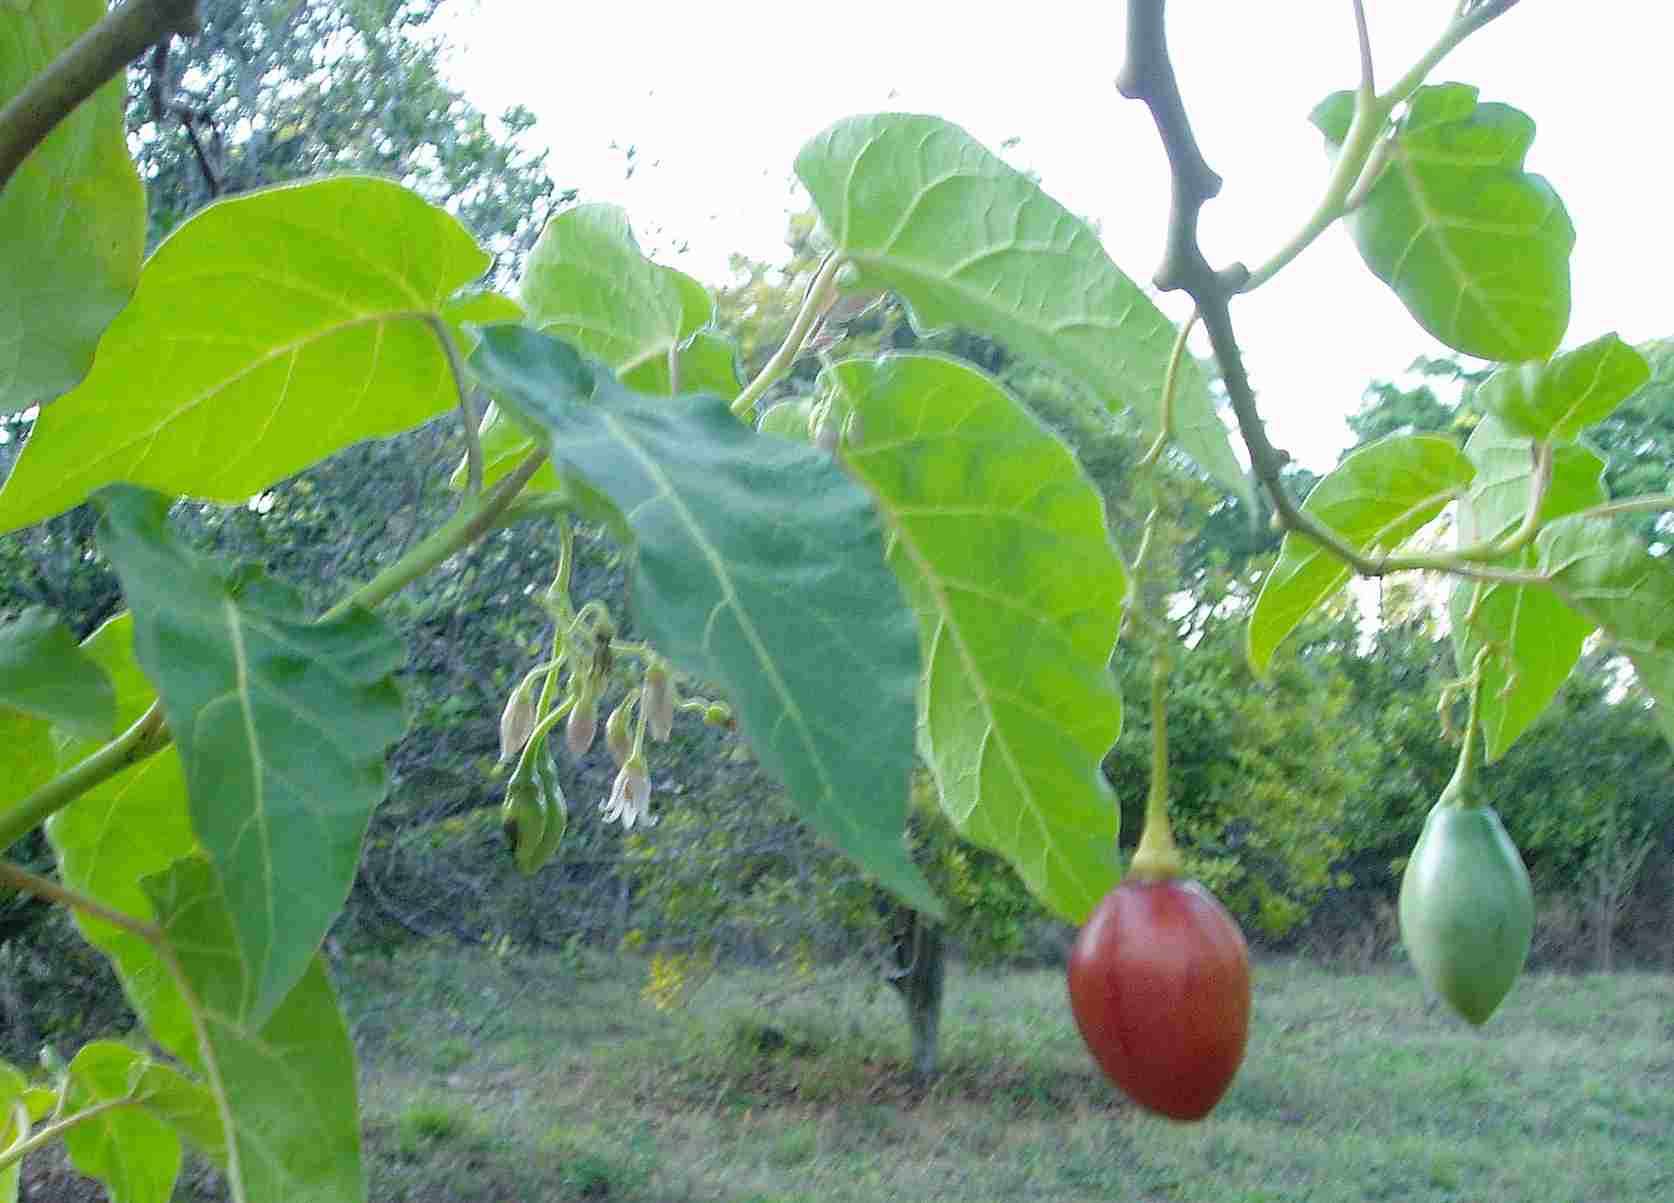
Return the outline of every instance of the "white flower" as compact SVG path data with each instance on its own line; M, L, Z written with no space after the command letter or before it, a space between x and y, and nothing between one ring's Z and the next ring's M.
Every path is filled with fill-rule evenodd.
M632 830L636 824L649 827L655 825L656 820L651 814L649 806L651 793L649 777L643 757L637 754L630 757L615 779L610 797L600 805L605 823L621 821L625 830Z

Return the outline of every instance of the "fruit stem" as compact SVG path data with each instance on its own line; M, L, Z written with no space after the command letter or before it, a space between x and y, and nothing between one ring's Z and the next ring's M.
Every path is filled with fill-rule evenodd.
M1180 877L1184 868L1182 858L1173 836L1168 810L1168 742L1166 712L1167 688L1171 670L1170 655L1160 644L1153 657L1151 691L1152 749L1152 765L1145 820L1139 843L1129 868L1130 875L1142 881L1161 881Z
M1471 673L1467 679L1469 689L1467 719L1456 769L1440 800L1442 804L1463 807L1479 805L1474 787L1478 758L1476 747L1480 722L1480 698L1484 667L1491 648L1485 645L1476 655Z

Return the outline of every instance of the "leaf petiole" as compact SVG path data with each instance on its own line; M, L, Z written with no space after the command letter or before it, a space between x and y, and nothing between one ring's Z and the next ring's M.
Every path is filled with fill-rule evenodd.
M806 290L803 302L784 340L768 361L732 403L731 412L740 419L746 417L769 388L789 371L823 316L836 300L835 277L845 261L832 251L826 255Z

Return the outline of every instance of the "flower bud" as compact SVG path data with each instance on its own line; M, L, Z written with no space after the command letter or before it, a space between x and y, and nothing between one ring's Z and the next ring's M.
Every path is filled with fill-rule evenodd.
M625 700L613 710L606 723L606 745L613 760L620 769L626 762L631 752L632 739L629 729L632 707L629 701Z
M732 711L724 702L712 702L704 709L703 720L706 725L721 728L732 728L734 721Z
M503 711L500 724L500 763L507 763L519 756L534 730L537 722L535 693L533 680L525 680L510 696Z
M672 733L675 700L674 689L667 666L656 661L646 670L641 704L644 709L648 732L658 741L666 741Z
M578 759L585 754L592 744L596 735L598 722L597 700L590 690L584 689L583 694L577 700L566 721L565 737L567 749L573 759Z

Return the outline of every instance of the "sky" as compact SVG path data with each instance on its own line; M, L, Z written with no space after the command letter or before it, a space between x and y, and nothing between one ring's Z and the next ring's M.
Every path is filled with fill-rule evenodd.
M808 207L791 170L799 146L842 116L877 111L933 112L963 127L1097 227L1114 262L1135 280L1148 283L1159 261L1168 206L1167 164L1145 108L1115 92L1123 45L1123 5L1115 0L997 5L855 0L839 5L625 3L570 5L541 0L450 0L442 15L453 83L490 115L522 103L538 116L529 145L548 148L551 177L586 200L623 204L647 252L713 285L727 282L730 254L782 262L787 215ZM1553 182L1576 224L1570 346L1613 330L1632 343L1674 333L1674 231L1669 230L1674 163L1665 131L1674 113L1674 6L1655 0L1524 0L1445 59L1430 82L1461 80L1532 115L1539 128L1526 165ZM1329 164L1308 113L1324 95L1357 82L1358 62L1350 0L1177 0L1167 9L1172 56L1202 150L1226 185L1202 213L1201 241L1212 263L1263 261L1305 220L1323 189ZM1360 262L1346 232L1335 228L1262 290L1237 300L1233 314L1271 435L1307 466L1328 469L1351 436L1343 423L1372 379L1400 379L1415 357L1443 353ZM1366 0L1379 86L1397 79L1446 24L1455 0ZM1179 294L1156 299L1178 321L1190 310Z

